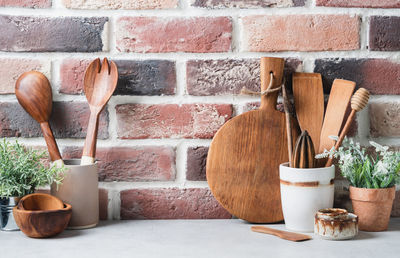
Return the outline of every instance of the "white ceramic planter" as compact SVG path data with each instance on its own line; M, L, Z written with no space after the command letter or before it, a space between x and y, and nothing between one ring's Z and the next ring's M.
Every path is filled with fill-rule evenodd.
M72 216L67 229L82 229L94 227L98 224L99 218L99 210L98 169L97 164L80 165L80 160L76 159L77 160L64 160L65 166L67 169L64 173L64 178L62 184L58 188L53 184L51 187L51 194L59 198L72 206Z
M330 167L307 169L292 168L288 167L288 163L280 164L280 186L282 207L286 228L293 231L306 232L314 232L314 217L317 211L324 208L332 208L334 199L334 179L335 173L334 164Z

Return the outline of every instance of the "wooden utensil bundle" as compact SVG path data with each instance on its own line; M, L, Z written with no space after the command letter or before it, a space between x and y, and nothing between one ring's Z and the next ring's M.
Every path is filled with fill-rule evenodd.
M303 133L298 140L293 155L293 167L304 168L312 168L314 163L317 167L327 166L331 166L332 159L315 161L310 159L311 152L311 148L306 148L314 143L314 146L317 153L321 153L325 150L329 150L333 147L338 148L348 131L356 113L365 107L368 101L369 93L366 89L360 88L354 95L352 99L352 111L343 129L341 130L349 102L355 87L355 82L338 79L334 80L330 94L325 114L323 105L324 101L321 76L319 74L297 73L293 76L293 91L297 117ZM335 143L329 136L338 136L341 131L339 141ZM311 139L305 135L305 131L309 131Z
M103 63L100 65L100 59L96 58L86 69L84 81L84 89L91 111L85 143L83 150L82 160L81 164L90 164L94 162L96 147L96 142L98 127L98 122L100 113L104 108L112 95L116 87L118 79L118 71L115 63L104 58ZM31 71L23 74L18 78L15 87L16 96L20 104L40 125L47 145L51 160L58 166L62 166L63 162L59 150L48 121L49 121L52 109L52 92L50 84L46 76L39 72L35 71Z

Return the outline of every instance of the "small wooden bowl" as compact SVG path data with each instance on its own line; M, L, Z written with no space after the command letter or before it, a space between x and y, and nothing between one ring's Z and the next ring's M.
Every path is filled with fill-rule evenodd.
M56 235L62 232L67 226L71 218L72 213L72 209L71 205L61 202L62 204L61 208L59 208L58 198L45 194L39 194L42 195L48 195L39 197L26 196L21 199L21 203L17 206L13 208L13 213L16 223L23 233L30 237L37 238L44 238ZM53 198L57 199L55 202Z
M56 210L64 208L64 205L62 201L58 198L49 194L41 193L33 193L35 194L30 194L25 196L20 200L18 204L18 208L24 210L32 210L30 211L36 210L40 211L51 210Z

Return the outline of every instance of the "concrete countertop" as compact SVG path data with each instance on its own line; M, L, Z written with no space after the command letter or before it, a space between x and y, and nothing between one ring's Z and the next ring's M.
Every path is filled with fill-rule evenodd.
M228 220L145 220L123 221L104 221L96 228L85 230L67 230L56 237L48 239L32 239L27 237L21 232L0 232L0 257L8 258L13 257L70 257L76 258L85 257L106 258L133 257L228 257L303 257L307 258L314 257L385 257L400 257L400 218L392 219L387 232L360 232L354 240L340 241L327 241L314 236L312 240L303 242L291 242L272 236L253 232L250 230L251 224L236 219ZM284 229L284 224L274 224L268 226L279 229Z

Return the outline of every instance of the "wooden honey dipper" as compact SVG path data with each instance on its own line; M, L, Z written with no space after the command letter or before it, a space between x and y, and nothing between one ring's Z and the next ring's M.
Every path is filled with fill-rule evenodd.
M370 94L369 91L364 88L359 88L352 97L351 102L351 106L352 110L348 118L340 135L338 140L334 146L335 150L338 150L344 138L348 132L350 128L350 126L353 121L355 117L356 112L358 112L362 110L367 105L369 98ZM329 158L325 165L325 167L329 167L332 165L333 159Z

